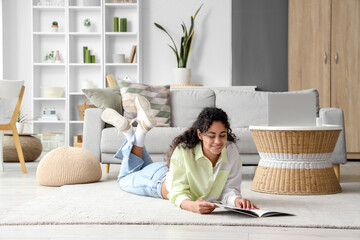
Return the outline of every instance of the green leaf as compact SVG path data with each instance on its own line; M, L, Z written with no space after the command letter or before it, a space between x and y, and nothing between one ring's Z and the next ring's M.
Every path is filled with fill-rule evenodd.
M180 54L179 52L180 58L184 59L183 58L184 50L184 37L181 37L180 50Z
M184 56L184 61L185 63L183 64L187 65L188 58L191 50L192 44L192 36L190 37L185 49Z
M180 58L178 64L178 68L184 68L184 64L183 59ZM186 67L186 66L185 65L185 67Z
M174 47L177 53L177 51L178 51L175 43L173 39L169 33L160 25L156 23L154 23L156 27L157 27L165 32L170 38L173 43Z
M202 3L201 5L194 15L194 20L196 18L197 14L203 5Z
M171 46L168 44L168 45L173 51L176 56L177 61L179 64L179 56L177 50L176 50Z
M183 25L183 32L185 33L183 33L185 38L187 38L188 35L186 26L184 22L183 21L182 27Z

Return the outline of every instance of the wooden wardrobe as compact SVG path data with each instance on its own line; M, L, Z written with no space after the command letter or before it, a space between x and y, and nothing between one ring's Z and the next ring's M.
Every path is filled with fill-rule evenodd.
M344 111L345 125L345 133L348 159L360 159L360 0L289 0L289 90L297 90L311 88L316 88L319 92L321 107L333 107L340 108Z

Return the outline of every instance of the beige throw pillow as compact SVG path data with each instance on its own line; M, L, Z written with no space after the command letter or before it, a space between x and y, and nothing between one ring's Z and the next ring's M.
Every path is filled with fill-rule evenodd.
M156 118L158 127L166 127L170 126L171 117L170 110L170 99L169 101L170 90L169 86L152 86L144 84L136 83L120 80L118 80L118 85L119 85L122 97L122 103L124 111L124 117L131 121L133 119L137 117L137 111L135 105L135 97L139 95L144 96L150 102L152 115Z

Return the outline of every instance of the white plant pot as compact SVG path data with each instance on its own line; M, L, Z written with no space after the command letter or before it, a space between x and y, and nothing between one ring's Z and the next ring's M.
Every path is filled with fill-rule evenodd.
M26 124L22 123L16 122L16 126L18 134L22 134L24 129L24 125Z
M87 32L92 32L92 26L84 26L84 31Z
M191 76L191 69L187 68L176 68L174 69L173 70L173 84L178 85L188 85L190 84Z
M58 32L58 27L51 27L53 33L54 32Z

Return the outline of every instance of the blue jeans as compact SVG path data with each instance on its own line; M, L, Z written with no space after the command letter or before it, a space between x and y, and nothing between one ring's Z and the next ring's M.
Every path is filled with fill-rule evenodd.
M144 146L141 158L131 153L131 151L135 141L135 136L133 135L130 140L131 141L126 140L120 148L115 155L115 158L121 159L122 161L121 167L117 182L120 188L125 191L131 193L144 196L148 196L158 198L163 198L161 192L161 188L162 184L165 179L168 169L165 162L153 162L150 157Z

